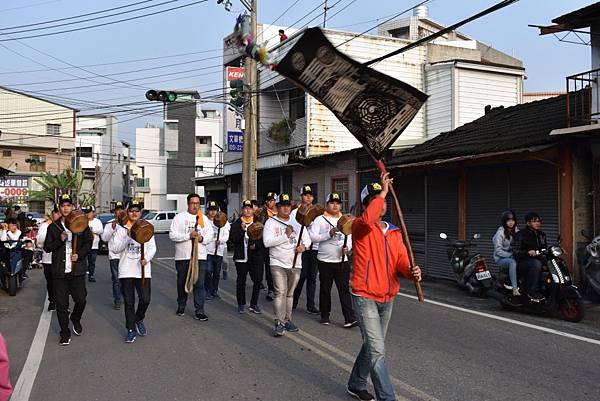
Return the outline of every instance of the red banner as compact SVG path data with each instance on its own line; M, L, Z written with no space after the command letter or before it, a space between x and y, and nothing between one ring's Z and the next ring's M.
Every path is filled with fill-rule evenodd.
M244 79L244 71L245 71L244 67L227 67L227 81L230 81Z

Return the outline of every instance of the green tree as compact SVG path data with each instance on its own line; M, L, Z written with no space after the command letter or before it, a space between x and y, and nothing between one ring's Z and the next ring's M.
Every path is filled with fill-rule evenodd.
M94 206L96 201L94 192L83 192L81 190L84 178L83 173L80 169L76 171L70 168L67 168L57 175L47 172L43 172L40 177L34 179L43 189L39 191L32 191L30 194L30 200L42 200L52 202L56 201L57 190L61 193L69 193L75 198L75 202L83 206Z

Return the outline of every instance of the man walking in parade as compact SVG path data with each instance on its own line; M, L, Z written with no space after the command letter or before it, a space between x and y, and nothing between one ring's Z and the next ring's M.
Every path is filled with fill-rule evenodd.
M54 291L52 273L52 254L45 251L42 252L42 262L48 296L49 305L48 306L48 311L52 311L56 310L56 301ZM38 247L43 249L49 226L55 221L59 220L61 216L58 206L55 204L50 212L49 219L45 221L40 225L36 239L37 245Z
M224 225L219 229L215 223L215 218L219 211L219 207L216 201L209 201L207 209L207 217L211 224L214 232L214 239L207 244L207 268L205 281L206 295L207 299L218 298L218 287L220 279L221 269L223 262L223 257L227 250L227 243L230 233L230 223L226 221ZM223 213L222 216L226 217Z
M320 324L330 325L331 299L331 292L334 281L335 282L342 308L345 329L358 325L353 311L351 295L349 290L350 268L348 261L348 253L352 246L351 234L344 242L344 236L337 228L338 221L342 215L341 210L341 196L337 193L332 193L327 196L326 210L323 215L316 218L309 228L310 237L314 244L319 243L318 254L320 289L319 300L321 317Z
M121 214L124 213L124 203L121 201L117 201L114 210L114 216L113 221L105 225L102 235L102 240L108 244L108 253L111 276L113 300L113 309L119 310L121 306L121 291L118 273L120 255L111 247L111 239L115 233Z
M319 243L313 242L310 248L302 253L302 268L300 278L294 294L294 299L293 308L296 309L301 295L304 284L306 281L306 293L307 305L306 309L309 314L319 314L319 310L316 306L315 299L317 282L318 266L317 256L319 247ZM314 200L314 196L311 186L304 185L301 194L301 205L309 206L313 204ZM291 218L295 220L299 207L290 214Z
M291 320L293 304L293 295L300 276L301 266L301 254L311 246L311 240L307 232L299 239L301 228L300 224L295 220L290 218L291 208L291 199L289 194L280 194L277 203L278 214L267 220L264 227L263 240L265 247L269 248L270 264L275 290L275 297L273 303L276 325L273 333L276 338L284 335L285 331L294 332L299 330ZM296 252L299 256L295 257Z
M249 309L253 313L260 314L261 310L258 302L263 272L263 252L265 252L264 246L261 239L251 239L248 234L248 230L254 223L254 209L251 201L247 200L242 203L242 216L232 224L230 236L234 246L234 252L233 259L236 266L237 275L236 288L236 295L239 313L244 313L246 304L246 280L248 273L253 283L251 299Z
M92 206L86 208L82 208L82 211L87 215L89 222L88 224L93 236L93 240L92 247L90 251L87 256L88 274L88 282L96 282L95 275L96 261L98 253L100 238L103 233L103 226L101 221L96 217L95 208Z
M211 222L200 212L200 195L190 193L187 197L187 211L177 214L171 224L169 237L175 244L175 260L177 275L177 306L176 316L184 316L188 295L185 286L193 250L192 243L196 241L198 262L198 278L193 287L193 295L195 310L194 319L202 321L209 320L204 310L205 298L205 275L207 264L207 252L206 245L215 239Z
M352 227L353 247L353 268L351 280L351 289L353 304L363 339L363 344L355 362L349 379L347 389L350 394L361 400L375 400L374 396L368 392L368 377L371 376L378 401L390 401L396 399L385 361L385 339L392 311L394 300L400 289L398 274L417 281L421 281L421 269L416 265L411 272L409 260L400 229L381 219L386 213L386 198L392 181L387 173L381 175L381 184L373 183L366 186L360 194L364 210L362 215L355 220Z
M261 222L264 225L268 219L276 215L277 214L276 199L277 195L273 192L267 192L266 198L264 207L259 210L257 217L257 221ZM264 257L264 267L265 275L267 283L267 290L268 290L266 298L267 301L273 301L274 295L274 289L273 278L271 273L269 257L269 252L264 252L263 259Z
M148 332L144 321L151 298L151 262L156 252L156 243L153 235L148 242L142 245L131 237L131 228L141 217L141 206L138 200L131 200L127 210L128 223L125 227L120 225L116 226L115 233L111 239L110 245L115 252L120 255L119 264L119 279L124 302L125 317L127 333L125 339L125 343L134 343L136 335L146 336ZM137 310L135 306L135 296L136 292L138 296Z
M81 319L85 308L87 292L85 283L86 265L85 261L92 244L92 234L88 226L82 233L74 234L67 228L65 219L73 210L72 197L66 193L59 197L59 208L61 217L49 226L44 243L44 250L52 255L52 272L54 292L57 310L57 315L60 327L60 345L69 345L71 340L71 332L69 328L69 319L73 325L73 334L80 337L83 333ZM73 309L69 316L69 296L73 297L74 305ZM73 240L77 236L77 244L76 253L73 253Z

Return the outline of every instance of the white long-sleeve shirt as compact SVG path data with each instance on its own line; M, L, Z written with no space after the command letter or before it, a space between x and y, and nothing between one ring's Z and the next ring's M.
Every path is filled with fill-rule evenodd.
M117 225L114 235L110 238L109 246L112 246L113 251L120 255L119 262L119 278L141 278L142 267L140 262L141 258L141 244L132 239L127 228ZM145 267L145 278L151 278L151 261L156 253L156 245L154 235L150 240L144 244L144 259L148 262Z
M21 237L22 233L20 230L15 231L14 233L8 230L0 230L0 241L17 241ZM13 242L4 244L5 248L14 248L18 245L17 244L16 242Z
M338 231L334 236L330 236L330 232L332 228L337 227L337 223L341 215L337 217L322 215L315 219L309 228L309 233L313 243L319 243L317 258L320 261L328 263L340 263L342 256L342 250L344 242L344 235ZM346 246L350 250L352 246L351 234L350 236L349 234Z
M231 227L230 223L228 221L220 230L214 225L213 221L209 221L213 229L213 236L212 241L208 242L206 246L208 256L209 255L214 255L217 238L217 233L219 237L218 239L220 242L217 251L217 256L224 256L227 248L226 242L228 241Z
M263 240L265 247L269 248L270 265L285 268L301 268L302 262L301 254L297 256L295 266L292 266L299 235L301 230L301 225L294 219L289 218L286 222L276 215L265 222L263 233ZM302 237L301 242L308 250L311 244L310 236L305 228ZM286 225L291 225L294 231L289 238L286 234Z
M298 208L295 208L290 214L290 218L296 221L297 211L298 213ZM319 243L315 243L314 240L311 245L311 249L315 251L318 251L319 247ZM305 227L305 231L307 228L309 227Z
M95 218L88 222L88 225L93 235L92 249L96 251L99 247L100 236L103 234L103 227L102 223L99 219Z
M120 259L120 254L114 251L110 241L116 231L116 227L118 227L118 223L115 227L115 229L112 228L112 222L108 222L104 228L102 235L102 240L108 244L109 261L110 260Z
M169 233L169 237L175 244L175 260L188 260L191 258L192 246L192 241L189 236L194 230L196 223L196 215L186 212L177 213L171 224ZM207 260L207 244L214 240L213 226L206 216L202 215L204 227L199 223L196 230L202 237L202 242L199 243L198 254L198 260Z
M39 227L36 239L37 246L42 249L44 248L44 244L48 229L48 228L51 223L44 221ZM52 264L52 253L48 253L42 250L42 264Z

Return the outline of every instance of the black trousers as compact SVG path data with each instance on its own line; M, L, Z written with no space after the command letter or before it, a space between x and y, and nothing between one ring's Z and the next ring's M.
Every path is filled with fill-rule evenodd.
M246 305L246 279L249 272L253 284L250 305L253 306L257 305L263 276L263 258L256 258L249 257L248 262L243 263L239 262L235 262L237 275L236 284L236 296L238 305Z
M274 288L273 280L270 267L270 263L269 250L265 249L263 256L263 266L266 278L268 290L270 291L274 291L275 286Z
M79 322L85 309L87 292L85 282L85 275L73 276L70 272L63 278L53 278L53 287L56 304L57 315L61 331L60 332L61 336L66 337L70 337L69 323L69 319L74 322ZM69 296L73 297L74 305L73 310L70 316L68 312L69 304Z
M356 321L352 306L352 301L349 287L350 271L347 263L328 263L319 261L320 299L320 307L321 317L328 318L331 311L331 292L334 281L335 282L338 292L343 314L346 323Z
M318 273L318 262L317 257L318 251L314 250L309 250L302 253L302 266L300 278L295 290L294 293L293 307L296 308L300 298L305 281L306 283L306 287L307 309L316 309L315 301L317 277Z
M146 312L149 306L151 297L151 279L146 278L142 287L142 278L121 278L120 283L121 291L123 296L126 325L127 330L135 330L135 322L144 320ZM135 295L136 291L138 296L138 302L137 311L135 308Z
M49 302L54 303L56 302L54 294L54 291L52 275L52 265L50 264L43 264L43 268L44 274L46 280L46 284Z
M539 292L541 281L541 276L543 264L541 260L527 256L518 261L517 266L518 274L527 277L527 288L526 290L529 295L533 295L534 293Z

